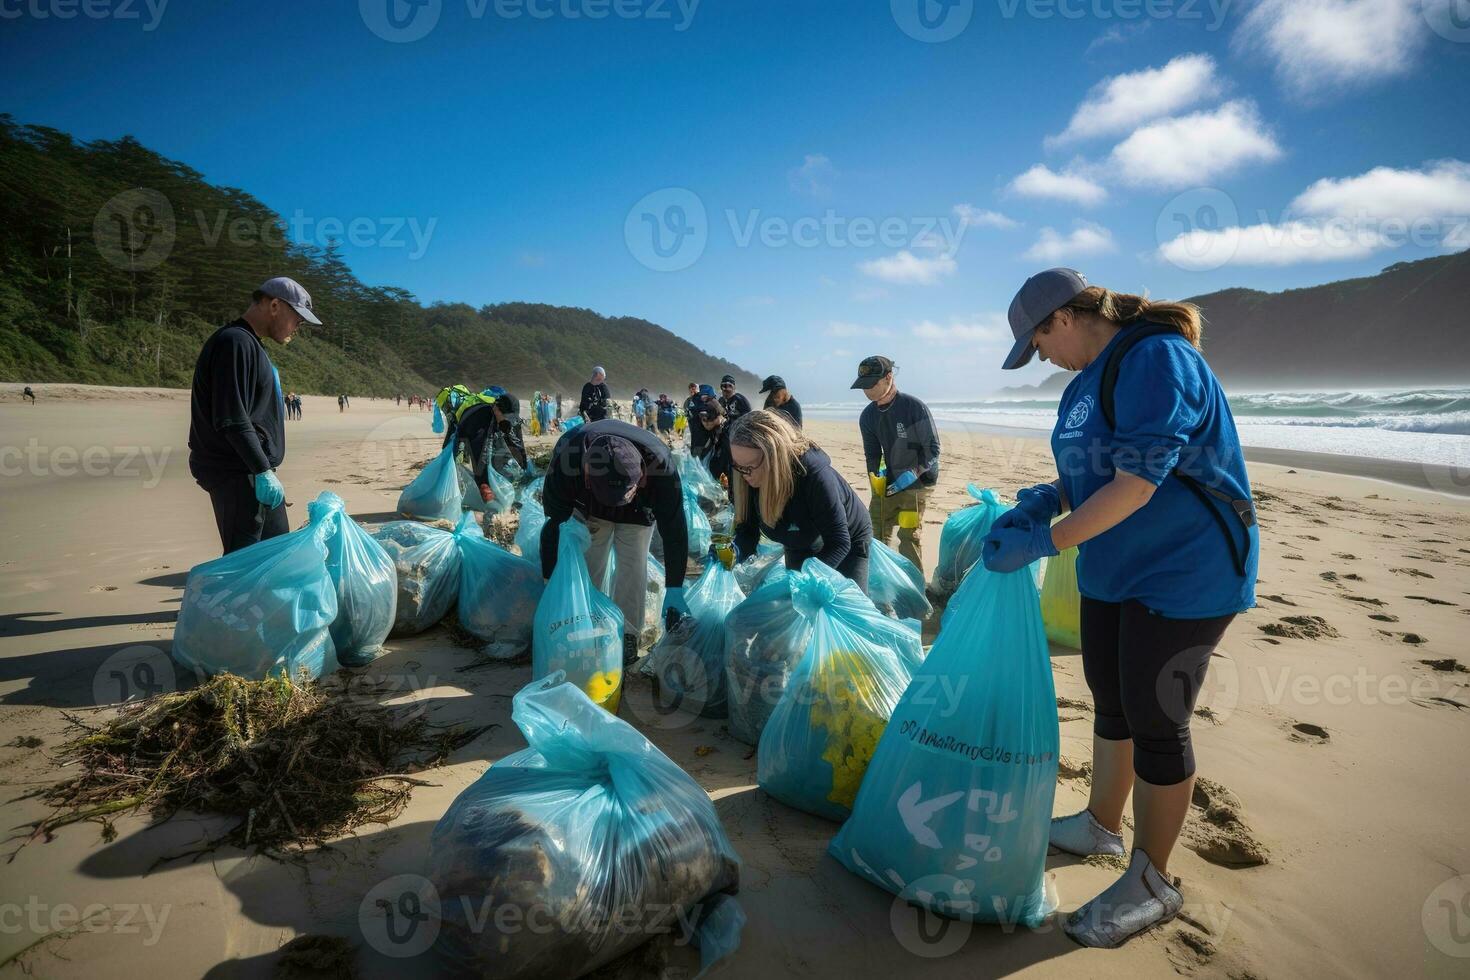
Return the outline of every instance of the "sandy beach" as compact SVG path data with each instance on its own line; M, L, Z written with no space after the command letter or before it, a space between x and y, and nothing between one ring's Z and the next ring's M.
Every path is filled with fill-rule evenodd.
M919 975L925 977L1029 976L1146 977L1464 976L1470 944L1431 913L1470 867L1470 786L1462 766L1470 740L1470 498L1377 479L1393 470L1342 457L1329 474L1282 454L1250 465L1263 530L1258 608L1236 619L1218 653L1193 728L1203 792L1170 869L1183 878L1187 915L1115 952L1078 949L1052 921L1036 931L953 924L923 933L913 911L842 869L825 851L837 825L791 810L755 789L755 755L713 720L662 728L645 681L631 684L625 714L708 791L744 864L740 899L749 920L740 951L721 971L727 977ZM363 910L394 876L420 873L430 831L451 800L490 764L525 744L510 718L510 696L529 680L529 667L483 666L441 629L389 643L386 655L359 673L390 693L354 694L419 705L435 722L497 725L429 774L403 815L289 864L225 849L193 861L167 860L218 830L218 820L181 816L157 826L141 815L120 820L117 839L105 843L90 822L64 828L53 841L7 842L0 892L0 976L270 977L281 945L300 934L338 934L357 944L359 976L425 976L428 958L391 959L363 937ZM49 812L26 794L62 775L53 755L73 714L94 722L130 675L116 672L119 653L143 646L167 654L186 572L220 551L207 498L187 473L188 392L43 386L35 407L4 385L0 392L0 796L7 835ZM428 414L362 398L340 414L333 398L307 397L303 421L290 423L282 475L294 529L319 491L334 490L364 524L389 520L409 472L437 449ZM989 431L945 430L943 476L924 524L926 557L933 562L945 513L967 504L966 483L1009 493L1053 475L1044 440ZM1064 761L1055 812L1072 813L1085 802L1092 712L1077 650L1053 646ZM1054 855L1047 864L1063 912L1089 900L1118 874L1109 863ZM821 421L808 428L856 488L866 486L856 425ZM152 679L162 689L178 682L165 669ZM1231 865L1252 853L1268 863Z

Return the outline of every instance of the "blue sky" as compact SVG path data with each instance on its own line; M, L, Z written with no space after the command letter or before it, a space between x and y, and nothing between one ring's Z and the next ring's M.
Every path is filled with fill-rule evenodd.
M335 221L363 229L344 255L365 282L406 287L424 301L543 301L647 318L758 373L780 373L806 402L845 398L856 361L869 352L891 353L907 390L951 400L1046 376L1045 364L1002 374L1005 307L1028 273L1071 264L1101 284L1169 299L1235 285L1278 290L1371 273L1391 263L1470 246L1469 24L1454 19L1450 0L980 0L817 3L738 0L391 0L333 3L146 3L142 0L0 0L0 111L92 140L129 134L220 184L246 189L317 239Z

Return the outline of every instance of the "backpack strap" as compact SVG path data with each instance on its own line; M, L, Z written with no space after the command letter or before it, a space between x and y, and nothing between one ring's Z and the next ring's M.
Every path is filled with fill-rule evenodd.
M1253 501L1236 499L1218 488L1210 486L1179 470L1177 464L1170 474L1177 478L1195 494L1210 513L1229 542L1237 573L1244 578L1251 549L1250 528L1256 524ZM1104 365L1099 389L1099 407L1110 430L1116 431L1115 404L1115 391L1122 360L1139 342L1154 336L1178 333L1175 329L1166 325L1144 322L1134 326L1124 326L1126 333L1115 343ZM1228 521L1210 498L1223 502L1241 523L1244 530L1244 545L1243 550Z

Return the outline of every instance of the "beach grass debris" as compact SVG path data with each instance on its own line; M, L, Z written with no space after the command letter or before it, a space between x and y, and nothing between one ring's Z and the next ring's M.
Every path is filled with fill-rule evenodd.
M492 726L457 728L434 725L412 706L386 707L356 684L349 696L328 682L294 681L278 674L255 682L225 673L189 690L161 695L124 706L116 716L98 726L67 713L67 721L80 732L58 748L58 760L79 772L37 793L57 812L30 825L28 840L49 839L62 827L84 821L100 823L104 842L116 838L115 819L138 810L163 821L180 812L236 817L236 825L192 854L198 855L225 844L266 853L310 849L368 823L388 824L405 808L413 786L432 784L416 775L441 763L452 752Z

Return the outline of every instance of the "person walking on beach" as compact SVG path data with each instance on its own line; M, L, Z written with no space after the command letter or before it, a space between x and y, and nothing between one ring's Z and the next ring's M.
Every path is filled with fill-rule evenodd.
M896 365L886 356L876 355L864 359L851 389L862 389L869 401L860 416L859 425L871 490L869 509L876 539L888 545L896 528L898 537L898 551L922 571L922 519L938 478L940 457L940 439L929 409L921 399L899 391L894 376Z
M284 490L275 472L285 456L284 401L277 372L262 342L266 338L285 345L303 323L320 324L307 291L289 277L269 279L253 292L251 304L241 317L217 330L202 346L192 381L190 430L188 440L190 473L209 495L224 554L289 531Z
M763 408L781 411L800 430L803 425L803 418L800 404L790 393L783 378L772 374L764 380L759 393L768 393Z
M35 405L37 401L35 393L29 385L28 385L23 388L22 396L23 402L26 398L30 400L33 406Z
M1253 606L1259 542L1246 467L1226 395L1200 352L1202 321L1194 304L1155 301L1093 285L1073 269L1055 268L1028 278L1008 308L1015 344L1002 367L1015 370L1036 354L1063 369L1078 372L1062 395L1051 442L1059 479L1018 491L1016 507L999 518L982 544L982 561L993 572L1012 572L1076 546L1083 670L1094 700L1093 777L1086 810L1051 820L1050 844L1075 855L1124 855L1123 808L1132 790L1134 841L1128 869L1114 884L1066 918L1064 931L1081 945L1113 948L1178 914L1183 903L1178 879L1168 875L1167 864L1189 810L1196 771L1188 727L1211 654L1236 615Z
M663 542L666 592L664 615L669 625L690 613L683 588L688 557L688 533L684 515L682 484L668 448L653 434L618 420L608 419L579 426L563 434L554 446L543 485L543 506L546 518L540 538L542 577L549 579L555 567L561 525L574 514L588 526L592 539L586 558L593 584L603 583L610 552L616 555L616 571L611 597L624 615L624 666L637 660L638 642L644 626L648 557L655 524Z
M720 387L720 403L728 422L733 422L741 416L750 412L752 408L746 396L736 390L736 378L728 374L722 377Z
M831 464L830 457L795 428L783 413L760 409L727 422L735 524L734 543L737 561L755 555L761 534L784 546L786 568L798 570L806 559L814 557L846 576L867 593L872 527L867 513L856 494Z
M590 381L583 385L578 412L588 423L602 420L607 417L607 407L611 397L610 389L606 382L606 370L599 365L593 369ZM560 396L558 396L558 413L560 416Z

